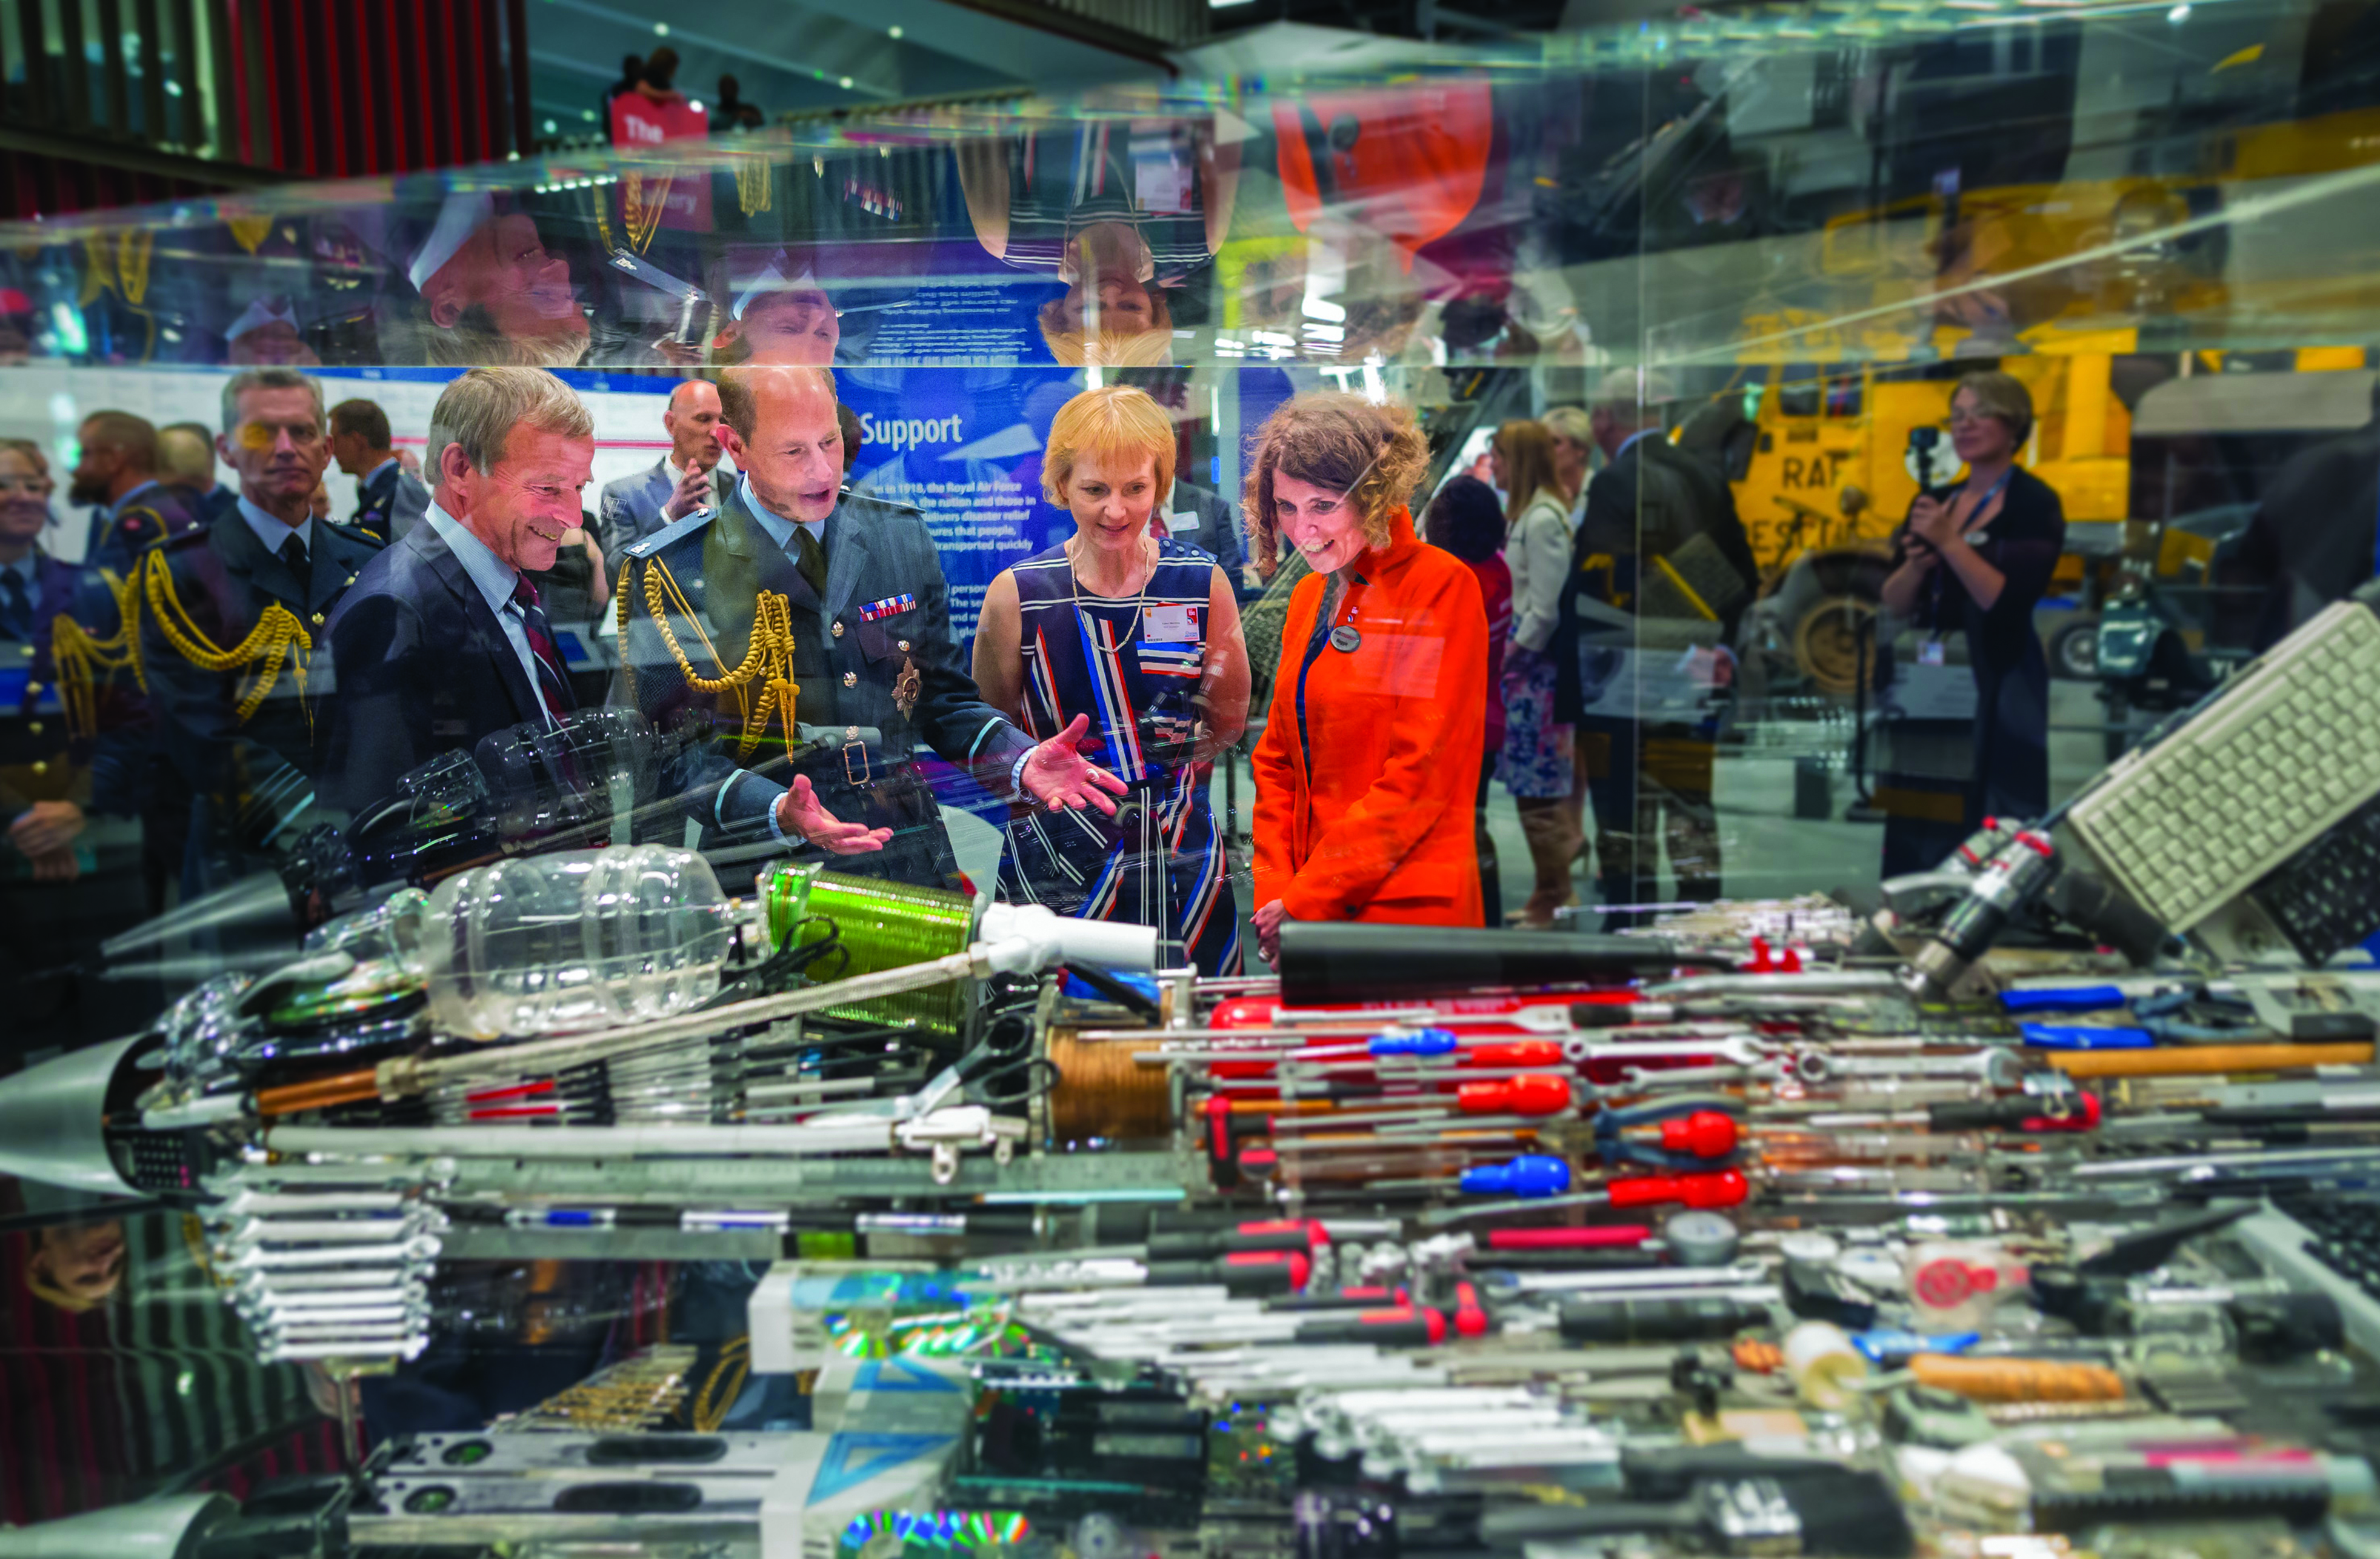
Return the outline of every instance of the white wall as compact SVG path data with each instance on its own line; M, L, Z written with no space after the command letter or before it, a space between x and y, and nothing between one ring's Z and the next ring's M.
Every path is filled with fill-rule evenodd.
M66 507L67 473L77 457L73 436L83 419L103 408L128 411L161 425L183 420L218 426L222 389L234 370L101 369L34 364L0 370L0 435L35 439L47 450L60 488L55 505L61 519L49 550L68 560L79 559L86 535L88 510ZM602 483L650 466L669 448L660 422L671 381L653 379L654 390L580 390L595 420L598 448L585 506L593 511ZM350 398L373 399L388 413L397 445L420 454L442 382L370 377L369 371L334 370L320 373L327 406ZM355 481L334 468L326 475L335 517L345 519L356 507ZM229 481L230 472L219 464L217 480Z

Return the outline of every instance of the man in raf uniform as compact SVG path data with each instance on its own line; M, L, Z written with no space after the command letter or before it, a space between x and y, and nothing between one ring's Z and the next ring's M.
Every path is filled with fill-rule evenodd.
M275 841L311 800L327 725L331 657L322 652L327 615L382 542L310 514L310 499L331 457L322 396L318 383L289 368L263 368L240 372L225 386L219 453L239 477L238 504L215 524L154 546L143 562L138 603L142 664L156 717L163 781L188 801L189 834L182 871L185 896L225 885L260 864L249 859Z
M84 562L123 576L140 550L163 539L189 532L202 524L202 501L198 494L162 481L158 432L148 420L123 411L103 410L87 417L77 432L81 458L73 472L68 503L94 506Z
M394 450L391 425L383 409L371 400L350 398L330 411L331 451L342 472L357 479L358 509L350 523L390 545L401 540L427 515L431 495L423 480L407 471Z
M704 847L779 839L801 859L832 860L836 870L929 885L956 886L961 881L937 805L914 760L925 749L969 772L997 798L1029 795L1043 806L1113 810L1123 783L1081 757L1085 721L1038 746L982 700L962 665L950 625L947 586L921 515L844 491L841 438L832 373L817 367L733 368L722 374L721 441L742 474L728 503L686 517L626 548L618 586L623 666L613 702L639 709L656 729L699 735L668 777Z

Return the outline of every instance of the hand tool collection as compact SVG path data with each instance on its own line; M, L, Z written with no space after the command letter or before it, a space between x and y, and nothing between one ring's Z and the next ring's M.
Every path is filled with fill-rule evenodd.
M663 1263L687 1331L479 1434L382 1438L290 1553L387 1550L876 1555L912 1552L1340 1556L1629 1553L2284 1555L2380 1551L2380 969L2347 941L2270 931L2280 882L2361 813L2289 832L2246 898L2205 877L2183 921L2143 907L2173 881L2124 853L2145 837L2119 803L2192 752L2186 724L2072 803L2079 829L1990 822L1937 871L1888 882L1875 904L1713 904L1616 937L1287 922L1275 979L1156 971L1153 932L780 866L731 902L699 856L647 846L563 853L471 870L328 922L285 967L202 985L144 1035L32 1068L0 1108L9 1169L184 1206L261 1356L327 1372L352 1415L358 1376L402 1374L485 1320L449 1273L488 1261ZM224 1553L246 1522L289 1523L277 1505L220 1519Z

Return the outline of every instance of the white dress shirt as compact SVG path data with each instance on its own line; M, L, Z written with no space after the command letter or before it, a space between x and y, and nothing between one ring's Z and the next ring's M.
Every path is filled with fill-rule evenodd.
M423 517L461 562L491 607L516 656L532 693L532 701L540 718L552 725L552 716L546 706L540 682L540 671L528 639L524 615L513 598L520 574L514 566L496 556L486 543L433 501Z

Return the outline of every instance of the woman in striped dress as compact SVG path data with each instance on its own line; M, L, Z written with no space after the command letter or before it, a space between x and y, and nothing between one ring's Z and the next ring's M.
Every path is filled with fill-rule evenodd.
M1098 759L1131 786L1112 817L1087 810L1014 809L999 872L1002 899L1045 904L1063 915L1156 925L1165 963L1219 975L1240 970L1239 912L1207 790L1212 761L1242 734L1250 677L1232 589L1209 554L1151 531L1150 516L1173 481L1175 433L1163 409L1141 390L1114 385L1077 395L1057 414L1043 458L1048 498L1073 514L1076 535L1003 571L989 588L976 640L973 671L984 698L1040 740L1087 719Z

